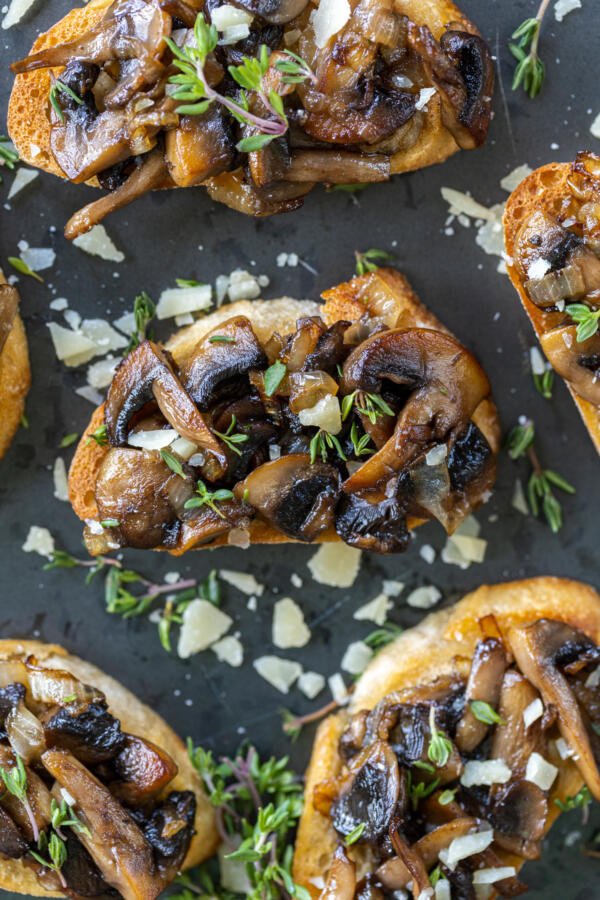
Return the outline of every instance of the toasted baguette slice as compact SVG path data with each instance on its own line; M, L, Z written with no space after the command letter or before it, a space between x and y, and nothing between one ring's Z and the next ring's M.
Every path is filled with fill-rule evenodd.
M550 329L547 316L529 299L517 267L511 262L515 253L515 244L521 228L536 210L555 216L564 197L570 195L566 182L571 170L571 165L567 163L550 163L536 170L525 178L508 199L503 219L505 247L508 259L507 266L510 279L518 293L522 304L538 337L542 337ZM567 381L567 386L595 445L596 449L600 453L600 408L578 395Z
M73 674L77 679L98 689L105 694L110 712L120 720L123 731L149 739L172 757L178 768L178 773L168 786L168 790L190 790L195 793L197 802L195 832L184 865L185 869L193 867L212 855L218 846L219 839L215 824L214 811L205 793L200 779L189 759L184 743L167 723L153 710L113 678L92 664L70 654L60 646L32 640L6 640L0 640L0 660L12 655L33 655L40 666L65 670ZM60 893L44 890L34 872L23 864L21 860L1 859L0 864L0 889L35 896L64 896Z
M13 321L11 330L5 343L0 349L0 458L5 454L19 426L25 407L25 398L29 390L31 380L27 339L22 319L18 313ZM6 284L6 280L0 268L0 284Z
M314 809L311 799L316 786L340 773L342 764L338 749L338 743L350 716L362 710L371 710L391 692L428 685L445 676L468 675L475 646L482 636L478 621L493 614L502 635L512 627L527 624L542 618L555 619L581 631L600 645L600 595L589 585L571 580L551 577L538 578L480 587L449 608L430 614L418 625L406 631L392 643L379 652L358 681L347 710L327 718L318 729L306 778L305 805L296 840L293 873L295 881L317 898L338 840L329 819ZM575 795L585 783L574 763L568 760L563 762L549 796L547 831L560 812L553 800ZM521 867L522 858L502 851L502 865Z
M328 326L339 320L357 321L370 308L375 316L378 297L392 291L395 299L397 318L394 327L402 328L419 327L450 333L440 321L420 301L403 275L392 269L380 269L373 273L353 279L323 293L324 305L305 300L300 301L285 297L268 301L242 301L224 306L174 334L165 345L176 362L181 362L205 334L232 317L242 315L250 320L259 340L266 341L274 333L285 335L295 330L297 319L307 316L321 316ZM82 521L98 519L98 512L94 495L97 476L107 448L99 445L89 438L103 422L103 409L102 405L94 413L79 443L69 471L69 499L76 514ZM485 399L476 409L473 420L484 435L494 453L498 452L500 441L500 427L496 408L491 399ZM292 540L264 521L256 519L248 527L251 544L265 544L288 542ZM332 530L320 535L319 542L339 542L341 538ZM211 542L210 548L228 544L226 535ZM409 527L414 527L421 522L409 519Z
M7 122L9 133L24 162L60 177L65 177L54 158L50 146L50 125L48 115L48 97L53 78L61 71L59 67L55 71L43 69L16 76L9 103ZM438 95L432 97L423 111L424 123L419 139L413 147L396 152L391 159L391 174L411 171L442 162L460 149L451 132L445 127L442 117L442 103ZM438 41L449 25L474 35L480 34L474 24L449 0L397 0L394 9L397 14L406 16L418 25L427 25ZM92 0L87 5L75 8L46 32L38 36L32 46L31 52L65 43L84 33L100 22L112 0ZM98 187L97 179L93 178L88 183Z

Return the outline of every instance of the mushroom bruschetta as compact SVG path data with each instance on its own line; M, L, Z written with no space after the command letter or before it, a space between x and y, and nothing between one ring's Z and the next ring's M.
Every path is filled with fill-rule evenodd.
M0 268L0 458L4 455L10 444L23 416L26 396L30 385L30 373L29 358L26 334L19 312L19 295L16 288L7 284Z
M306 782L306 802L297 837L293 879L320 900L385 900L399 895L442 900L517 896L527 890L518 873L525 861L539 858L544 837L562 809L572 808L578 796L600 799L599 685L600 665L600 596L588 585L562 579L541 578L480 588L449 609L432 614L380 652L360 678L347 710L327 719L318 730Z
M178 873L212 855L218 843L213 810L181 741L160 717L117 682L92 665L66 653L62 648L34 641L4 640L0 642L0 773L3 789L0 799L0 888L35 896L59 896L84 897L121 896L127 900L153 900L169 885Z
M596 447L600 453L600 333L598 329L600 317L600 157L590 152L580 152L572 164L548 164L526 177L509 198L504 215L504 230L509 274L539 339L543 351L556 372L564 378Z
M30 55L11 66L17 75L9 106L8 128L23 160L76 183L89 182L109 192L73 216L64 233L72 239L111 213L152 189L204 185L212 199L254 217L296 209L316 183L343 184L387 181L392 175L440 162L459 149L477 147L485 140L490 119L494 76L490 52L474 26L449 0L359 0L240 0L233 5L213 0L95 0L74 10L35 42Z
M70 498L75 511L85 523L85 542L93 555L123 546L162 549L178 555L192 549L228 544L344 541L353 546L386 554L407 549L410 527L434 517L451 533L468 513L488 498L494 479L500 430L488 380L476 359L422 306L401 274L382 268L324 292L325 304L287 299L227 305L176 334L163 348L150 340L142 343L120 364L109 388L106 403L96 412L79 445L70 472Z

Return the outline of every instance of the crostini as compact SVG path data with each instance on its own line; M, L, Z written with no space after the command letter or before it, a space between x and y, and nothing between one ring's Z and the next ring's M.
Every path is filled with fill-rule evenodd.
M73 11L35 41L30 55L11 66L17 75L8 110L8 129L23 161L77 183L88 182L109 192L74 215L64 231L69 239L83 233L110 213L153 189L204 185L213 200L255 217L296 209L316 183L349 184L386 181L393 175L440 162L461 148L475 148L485 140L490 119L494 76L490 50L473 25L449 0L365 0L350 4L344 0L242 0L235 5L182 0L95 0Z
M128 900L151 900L159 895L179 873L212 855L218 843L213 811L184 745L170 727L153 711L111 677L59 647L29 640L0 640L0 772L4 789L0 801L0 888L33 896L121 896Z
M0 268L0 458L5 454L23 417L26 397L30 386L30 371L28 347L24 326L19 313L19 295L15 287L8 285Z
M69 475L70 500L77 515L85 522L84 537L91 554L126 546L161 549L179 555L189 550L228 544L342 541L359 548L388 553L406 550L413 525L434 517L451 533L475 507L488 499L494 480L500 430L488 380L476 359L421 304L402 275L392 269L380 269L324 292L325 305L288 299L237 303L225 306L171 337L164 348L147 340L129 354L116 371L103 406L96 411L78 446Z
M561 810L571 808L581 791L600 800L599 744L600 596L586 584L555 578L539 578L479 588L452 607L432 614L380 651L359 680L347 709L327 719L319 727L306 780L306 798L295 850L293 879L320 900L378 900L407 894L415 898L432 898L516 896L527 889L517 874L525 861L539 858L543 839Z
M542 167L525 178L508 199L504 216L504 230L508 272L539 339L543 351L556 372L564 378L596 447L600 453L600 334L598 329L600 311L600 156L582 151L572 164L553 163Z

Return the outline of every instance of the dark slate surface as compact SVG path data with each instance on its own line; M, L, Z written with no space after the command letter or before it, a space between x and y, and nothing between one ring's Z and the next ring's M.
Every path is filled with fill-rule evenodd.
M598 487L596 454L563 384L557 384L551 403L535 393L527 368L527 349L534 339L508 280L496 272L497 261L476 247L474 229L456 226L454 237L442 233L447 211L439 190L444 185L467 191L486 206L506 199L498 181L517 165L571 159L578 148L600 149L588 129L598 111L597 69L600 45L596 3L590 0L559 25L549 13L541 45L548 72L543 95L534 101L510 91L512 64L506 46L511 31L538 6L533 0L465 0L462 8L476 20L500 61L494 120L487 146L479 152L458 154L446 164L367 189L356 206L346 195L314 190L300 212L256 223L211 203L200 188L148 197L110 219L107 229L127 259L117 266L84 254L64 241L60 230L71 212L94 194L90 188L63 185L50 176L41 176L1 212L0 259L16 254L18 240L55 248L58 257L43 286L29 279L20 280L33 363L33 385L27 407L30 429L21 431L0 467L0 634L34 636L61 644L107 669L165 716L180 733L229 752L248 734L262 751L289 752L299 770L307 762L311 737L308 731L293 748L281 732L279 709L284 704L299 712L315 707L294 690L285 700L254 674L251 659L271 650L271 611L275 597L290 594L302 603L315 638L307 649L282 653L328 675L336 671L347 642L366 635L370 625L352 620L352 611L379 592L383 577L399 578L410 589L426 582L439 586L447 604L481 583L548 573L598 582ZM247 659L240 671L219 663L210 651L184 663L160 649L154 625L146 620L123 622L104 613L101 582L85 588L81 571L44 573L40 557L20 551L31 523L50 526L59 546L80 552L80 525L67 507L53 498L51 470L62 435L83 428L92 407L72 392L85 381L83 371L65 371L55 358L45 323L63 318L47 308L52 297L65 296L79 313L112 318L131 307L134 295L143 288L156 297L176 276L208 280L239 265L272 277L265 296L313 296L351 274L354 249L393 248L399 264L426 303L476 352L490 376L505 428L525 413L536 420L541 458L577 486L577 496L564 498L565 526L556 538L543 523L521 516L510 505L516 476L526 477L526 467L502 457L495 496L479 516L489 546L485 562L466 571L442 563L426 564L417 551L426 542L440 550L445 540L438 526L422 528L410 552L401 557L364 559L359 580L351 590L328 589L313 583L305 564L315 550L308 548L222 550L175 561L154 555L128 554L128 563L159 580L169 570L202 578L214 565L252 572L267 588L255 614L246 610L246 599L231 587L225 590L224 607L243 636ZM525 867L532 898L572 900L594 897L598 863L581 852L600 820L596 809L586 825L574 811L555 828L543 861ZM24 54L38 32L47 28L69 8L67 1L38 3L22 25L1 33L0 105L3 119L11 83L7 62ZM282 251L297 253L316 270L276 268L275 256ZM398 601L391 618L406 626L416 623L421 614ZM294 571L305 580L301 590L289 584ZM3 206L12 177L0 189ZM68 463L72 451L61 451Z

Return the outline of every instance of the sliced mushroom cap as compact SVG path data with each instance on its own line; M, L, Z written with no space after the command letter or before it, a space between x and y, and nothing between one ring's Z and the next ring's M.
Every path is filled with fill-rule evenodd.
M281 182L259 189L251 181L247 180L242 168L231 172L225 172L207 180L204 185L212 199L247 215L261 217L291 211L302 206L304 197L313 187L313 183L293 183Z
M217 391L220 386L226 387L233 380L247 375L251 369L265 367L267 362L265 354L254 332L250 322L245 316L237 316L222 323L201 338L191 354L181 364L181 379L188 393L201 410L206 410L215 399Z
M440 38L440 47L455 64L465 87L465 97L460 109L456 110L459 128L453 128L454 116L449 127L458 143L463 149L471 149L479 146L485 141L491 118L492 101L494 85L494 67L488 44L480 37L467 32L448 30Z
M19 303L19 296L17 290L13 286L2 283L0 286L0 354L12 329L14 321L18 311Z
M542 619L530 625L512 629L509 636L510 644L519 668L540 693L546 706L553 704L558 712L558 726L565 740L575 753L574 761L590 791L596 799L600 799L600 774L598 766L597 748L586 728L583 717L576 698L560 668L580 656L597 650L595 644L584 634L559 621Z
M173 791L161 804L154 809L143 830L144 836L154 850L158 870L165 885L171 882L180 871L192 838L196 811L196 797L192 791Z
M523 780L509 783L500 793L489 813L489 820L494 829L495 839L499 846L526 859L535 859L539 857L548 815L548 800L546 795L536 784Z
M464 713L458 725L455 741L461 753L471 753L486 736L489 726L474 715L470 705L472 701L485 701L496 711L500 695L502 678L508 662L502 642L496 638L488 638L478 642L475 648L465 696L466 702Z
M407 466L429 447L454 437L465 429L473 412L490 391L488 379L475 358L452 338L442 333L425 329L390 330L373 335L351 353L344 366L340 392L344 395L360 390L372 393L380 393L385 382L411 392L398 418L394 434L390 440L344 483L344 491L351 493L362 488L371 488Z
M107 883L116 889L127 900L153 900L165 886L163 880L156 872L152 850L139 828L117 800L109 792L71 753L61 750L48 750L42 756L42 762L46 770L73 798L79 816L89 830L90 835L81 832L77 835L92 857Z
M426 834L413 845L412 849L422 861L427 872L434 867L438 859L440 851L448 847L454 839L469 833L477 824L477 820L470 817L465 816L455 819L434 829ZM412 880L413 876L402 855L397 856L388 860L377 869L377 875L384 887L391 891L403 889Z
M49 747L68 750L83 762L95 765L115 758L123 749L126 739L120 728L120 722L109 712L105 701L74 702L62 707L50 707L40 716L44 729L44 734Z
M29 843L21 833L19 829L10 816L1 806L0 809L0 857L10 859L19 859L25 855L29 849Z
M351 774L331 808L331 821L337 832L345 837L361 825L365 826L360 839L369 842L375 841L387 832L401 792L401 777L396 756L387 743L378 740L351 762Z
M257 16L267 22L275 24L285 24L299 16L308 4L308 0L234 0L234 5L245 10L255 16Z
M112 762L118 781L110 786L111 792L127 805L133 807L142 806L152 799L171 782L178 772L178 768L171 756L152 742L132 735L126 735L124 745Z
M166 163L171 177L176 185L183 187L196 185L226 170L233 161L235 153L234 143L222 109L217 104L213 104L201 115L181 117L178 127L167 132L165 138L165 151Z
M533 751L542 752L541 739L541 718L527 726L523 718L524 711L539 697L538 692L526 678L514 669L509 669L505 674L501 684L500 696L497 710L503 722L502 726L495 728L491 739L490 758L504 760L515 778L519 778L524 775L529 757Z
M600 366L600 334L596 334L582 342L577 342L577 329L575 325L566 325L549 331L541 335L540 341L543 351L553 367L569 384L578 395L596 406L600 406L600 381L597 370ZM598 360L597 366L594 360Z
M294 453L258 467L242 482L236 486L235 493L238 498L244 497L246 501L276 528L295 540L313 541L324 531L333 527L335 507L340 494L340 475L333 466L319 462L311 465L309 455Z
M109 388L105 409L105 420L109 441L114 445L123 447L127 442L128 431L132 417L154 399L166 419L179 434L198 445L208 456L202 471L209 480L215 480L224 473L227 462L226 454L178 378L165 351L151 341L144 341L129 354L117 370Z
M335 850L324 888L319 896L319 900L355 900L356 878L356 864L348 858L344 848L340 845Z
M391 478L383 491L355 493L343 493L338 506L335 525L337 533L347 544L366 550L386 554L405 550L410 540L406 519L409 501L402 491L402 482L396 478Z
M62 868L61 872L71 896L88 897L101 897L115 893L106 882L97 866L84 846L71 831L67 830L65 837L67 853L67 858ZM56 799L59 804L63 800L62 795L56 789Z

